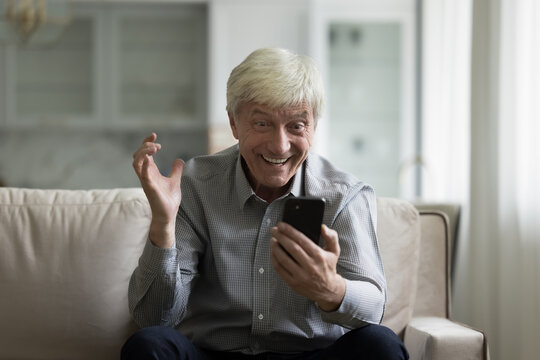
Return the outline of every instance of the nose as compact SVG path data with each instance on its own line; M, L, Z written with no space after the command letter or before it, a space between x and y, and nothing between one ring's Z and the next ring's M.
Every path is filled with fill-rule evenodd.
M273 154L277 155L281 155L286 153L290 150L291 144L289 137L289 135L284 127L278 127L272 132L272 136L268 144L268 150Z

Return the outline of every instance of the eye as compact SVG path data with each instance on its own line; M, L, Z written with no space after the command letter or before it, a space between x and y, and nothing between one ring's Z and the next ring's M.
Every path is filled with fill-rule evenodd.
M269 125L267 121L261 120L257 120L255 121L254 122L254 126L259 129L263 129L268 127Z
M297 134L301 133L305 130L306 126L307 125L303 122L296 122L292 124L291 124L290 128L293 133L297 133Z
M257 120L253 120L252 125L255 130L260 132L264 132L270 129L271 124L267 121L265 120L255 119Z

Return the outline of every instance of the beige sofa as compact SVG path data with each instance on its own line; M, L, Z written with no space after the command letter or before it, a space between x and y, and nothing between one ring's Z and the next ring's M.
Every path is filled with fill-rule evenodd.
M148 204L141 189L126 189L79 191L0 188L0 359L117 359L123 342L136 328L128 313L127 296L128 281L145 243L150 217ZM388 303L383 322L403 337L413 359L488 359L486 340L482 333L449 320L448 230L445 216L436 212L419 212L410 204L399 199L378 198L378 227L380 244L388 282Z

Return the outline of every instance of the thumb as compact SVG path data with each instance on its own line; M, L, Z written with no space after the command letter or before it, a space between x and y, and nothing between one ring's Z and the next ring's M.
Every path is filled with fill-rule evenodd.
M326 244L324 248L325 250L333 253L339 256L340 252L339 240L338 235L336 231L327 227L324 223L321 227L321 234Z
M174 180L179 183L180 183L184 167L185 164L183 160L178 158L174 160L171 170L170 177L170 178Z

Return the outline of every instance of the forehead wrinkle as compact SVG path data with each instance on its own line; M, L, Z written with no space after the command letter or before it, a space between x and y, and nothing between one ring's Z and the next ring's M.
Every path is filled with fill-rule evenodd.
M307 119L309 116L309 111L304 108L294 108L290 109L282 109L278 111L278 113L291 119L299 119L297 118L303 119Z
M263 105L256 104L250 108L248 113L250 116L259 115L266 117L273 118L280 118L290 120L295 120L300 119L305 121L309 119L310 115L310 111L306 108L304 104L297 106L279 108L269 108Z

